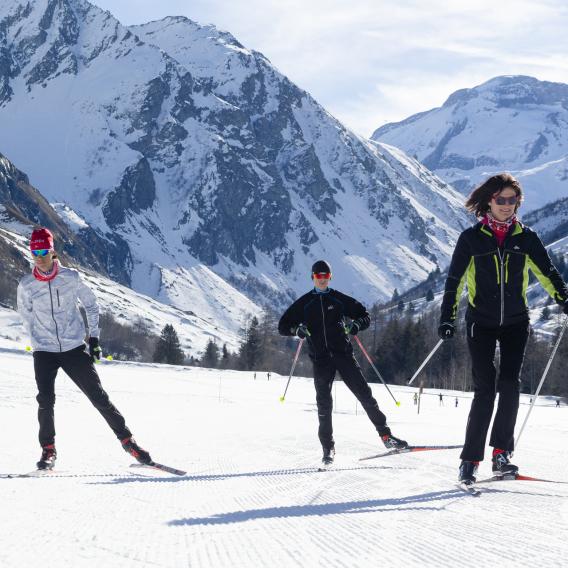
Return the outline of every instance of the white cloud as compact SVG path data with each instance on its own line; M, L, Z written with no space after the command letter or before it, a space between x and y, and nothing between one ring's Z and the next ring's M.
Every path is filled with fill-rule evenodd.
M472 1L412 0L266 0L159 0L94 0L95 4L109 10L125 24L139 23L172 15L183 15L202 24L211 23L232 33L241 43L266 55L279 70L308 91L334 115L356 131L368 135L378 126L439 105L456 89L474 86L497 75L522 74L553 81L568 82L567 36L568 8L561 0L482 0Z

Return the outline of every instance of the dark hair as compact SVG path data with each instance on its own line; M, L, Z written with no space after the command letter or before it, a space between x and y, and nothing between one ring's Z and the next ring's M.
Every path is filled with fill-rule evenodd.
M515 207L515 214L523 201L523 192L520 184L511 174L505 173L500 173L489 178L472 192L465 204L467 209L478 217L483 216L490 208L489 203L495 194L501 193L504 189L509 188L513 189L518 197L520 198Z

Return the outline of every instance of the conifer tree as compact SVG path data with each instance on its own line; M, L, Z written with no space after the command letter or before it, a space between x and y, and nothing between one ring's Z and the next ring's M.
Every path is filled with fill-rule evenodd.
M218 346L211 337L208 341L204 354L201 360L201 366L209 368L217 368L219 363L219 358L220 354Z
M166 324L162 330L160 337L156 345L153 357L154 362L180 365L184 363L185 356L181 348L177 333L171 324Z

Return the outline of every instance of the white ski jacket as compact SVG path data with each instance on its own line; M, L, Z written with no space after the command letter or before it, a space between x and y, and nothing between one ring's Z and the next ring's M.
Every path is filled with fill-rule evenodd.
M91 337L99 337L99 310L96 297L89 287L84 283L78 271L60 265L58 273L51 281L39 281L31 273L20 280L17 291L17 307L29 334L33 351L63 352L71 350L83 344L87 334ZM78 305L79 300L83 306L87 317L87 330Z

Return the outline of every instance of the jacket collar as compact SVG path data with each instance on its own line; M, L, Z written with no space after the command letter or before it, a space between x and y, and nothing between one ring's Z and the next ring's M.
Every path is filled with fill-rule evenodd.
M312 294L319 295L326 295L330 293L331 289L329 286L325 291L321 291L317 289L314 287L311 292Z
M490 237L494 237L493 233L488 226L481 222L478 222L475 226L476 230ZM514 226L512 231L507 235L507 238L513 236L520 234L524 231L524 226L518 219Z

